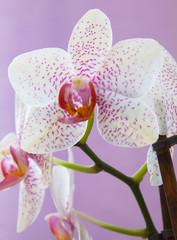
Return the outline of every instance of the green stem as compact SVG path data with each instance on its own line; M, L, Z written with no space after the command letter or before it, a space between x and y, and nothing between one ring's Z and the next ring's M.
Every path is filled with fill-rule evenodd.
M87 215L88 214L83 213L79 211L76 211L76 214L81 217L90 222L96 225L105 229L106 229L116 232L121 233L127 235L136 236L144 238L148 237L149 233L148 229L129 229L116 226L109 224L99 220Z
M92 129L94 121L94 110L91 115L92 118L87 121L87 126L84 136L80 139L79 143L82 144L86 143L88 137Z
M53 161L54 163L68 168L71 169L81 172L88 173L98 173L100 171L96 165L89 166L85 166L72 163L59 159L55 157L53 157Z
M89 147L86 143L82 144L78 143L74 146L77 146L81 148L94 162L100 170L100 171L103 170L108 173L122 181L128 185L132 191L138 204L143 216L146 223L147 228L149 231L151 236L157 234L157 231L154 225L150 215L143 197L139 187L139 183L137 183L131 178L125 175L116 169L112 167L106 163L101 160ZM145 165L142 169L143 174L145 171ZM135 177L135 181L137 178L137 177ZM140 179L140 175L138 178L139 179ZM143 175L142 173L141 176Z
M89 147L86 143L82 144L78 143L74 146L77 146L81 148L94 162L97 166L100 171L104 170L106 172L121 180L127 184L131 186L132 185L134 185L134 181L129 177L125 175L116 169L112 167L106 163L101 160Z
M143 179L145 175L147 172L147 162L145 162L138 171L134 174L132 178L135 183L140 183Z
M150 233L149 236L151 236L157 234L157 231L154 225L149 212L145 202L139 186L139 184L135 184L134 186L130 186L130 190L131 189L138 204L145 221L147 228L148 229Z
M82 144L80 144L80 142L75 145L75 146L80 147L82 150L84 152L92 159L99 169L101 171L103 170L108 173L121 180L127 184L130 185L134 185L134 184L133 180L129 177L125 175L116 169L112 167L106 163L102 161L101 160L89 147L86 143Z

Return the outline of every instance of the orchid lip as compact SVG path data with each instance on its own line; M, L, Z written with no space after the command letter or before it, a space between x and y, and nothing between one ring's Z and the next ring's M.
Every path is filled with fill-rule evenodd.
M71 117L65 118L58 117L58 121L62 123L66 123L70 124L89 120L96 104L96 93L92 82L90 81L86 81L82 79L79 77L74 77L72 83L65 83L61 88L59 93L58 100L60 107L66 111L71 115ZM73 98L74 91L76 91L78 96L76 97L80 98L81 106L75 103L73 99L74 97Z
M70 240L74 238L71 238L67 230L65 229L64 224L65 222L68 223L68 221L61 218L59 215L55 214L51 214L45 217L45 218L49 223L52 234L57 237L58 240Z
M75 116L66 118L62 118L58 117L57 121L62 122L60 123L71 124L81 122L86 121L92 118L92 116L84 117L85 118L81 117L78 117L77 113Z
M2 159L1 164L2 171L4 176L4 180L0 182L0 190L3 190L13 186L20 182L26 175L28 171L29 166L28 161L27 155L20 149L16 149L11 146L10 147L10 151L12 156L12 160L8 158L6 158Z
M26 174L28 170L29 165L28 160L27 154L20 149L21 148L17 149L16 149L11 146L10 147L10 151L12 156L20 171L22 176L25 175L26 175Z

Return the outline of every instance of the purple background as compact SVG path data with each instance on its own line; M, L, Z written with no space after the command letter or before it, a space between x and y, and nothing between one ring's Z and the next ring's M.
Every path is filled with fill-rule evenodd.
M114 43L128 38L141 37L155 38L158 41L177 59L177 4L176 0L150 0L146 1L138 0L111 0L107 1L99 0L61 0L32 0L28 1L20 0L0 0L0 113L0 139L10 132L14 130L14 92L8 80L7 71L8 66L15 56L31 50L48 47L58 47L67 49L67 44L72 30L75 24L87 10L94 8L98 8L107 14L112 24ZM133 228L143 228L145 224L138 207L130 191L126 185L110 176L105 173L101 173L94 176L76 172L75 179L76 186L74 207L90 215L119 226ZM46 214L56 211L50 196L49 191L47 191L43 207L41 212L35 223L24 232L19 234L16 233L16 224L18 200L18 185L7 191L0 192L0 240L23 240L40 239L47 240L56 238L50 232L48 225L43 219ZM96 123L89 139L88 143L98 155L101 158L125 173L131 175L143 164L146 158L146 153L148 148L134 149L130 149L111 146L102 140L96 128ZM161 230L162 226L158 193L158 188L149 186L149 174L147 174L141 186L145 198L155 224L158 230ZM93 238L97 240L102 239L138 239L138 238L121 235L105 230L84 221L83 220ZM83 164L91 164L91 161L78 149L74 149L75 157L75 162ZM67 159L67 152L63 151L54 155ZM177 166L177 162L174 161L175 169Z

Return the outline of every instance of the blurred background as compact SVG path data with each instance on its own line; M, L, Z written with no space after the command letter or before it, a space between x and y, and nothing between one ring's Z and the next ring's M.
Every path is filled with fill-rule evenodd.
M153 38L158 41L177 59L177 0L150 0L146 1L138 0L111 0L107 1L101 0L32 0L28 1L22 0L0 0L0 140L9 132L14 132L14 92L9 82L7 72L8 66L14 57L22 53L33 50L48 47L58 47L66 50L69 38L73 28L76 23L89 9L98 8L102 10L109 18L112 24L113 34L113 43L129 38L141 37L142 38ZM144 228L145 224L135 200L128 187L123 183L103 172L96 175L92 175L81 173L75 173L75 187L74 205L75 209L79 210L99 219L121 227L136 228ZM35 223L22 233L16 233L16 228L18 205L18 197L19 185L8 190L0 192L0 240L27 240L36 239L51 240L56 238L51 233L48 224L44 219L45 215L56 211L48 189L47 189L44 203L40 214ZM115 147L103 141L99 134L95 122L94 127L88 140L89 145L101 159L107 162L126 174L130 175L134 174L145 161L148 148L134 149ZM145 200L152 216L155 225L160 232L162 230L162 226L159 197L157 187L151 187L149 181L149 174L147 173L141 186ZM102 229L84 221L83 221L94 240L106 239L113 240L119 239L124 240L138 239L138 237L133 237L122 235ZM74 151L75 161L80 164L91 164L91 162L79 149L75 148ZM54 155L67 160L67 151L62 151ZM174 165L177 169L177 155L175 152L174 161Z

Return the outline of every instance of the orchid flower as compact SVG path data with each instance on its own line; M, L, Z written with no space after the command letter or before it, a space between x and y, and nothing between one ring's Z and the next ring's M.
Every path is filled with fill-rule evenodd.
M49 223L51 231L52 232L54 236L56 236L58 240L74 240L75 231L77 231L79 240L91 240L91 238L88 233L85 227L79 221L74 209L72 208L73 202L73 193L74 189L73 176L73 171L61 166L54 166L52 170L52 181L50 184L50 188L53 199L56 207L58 211L58 213L50 214L45 217L45 218ZM70 148L68 149L69 153L69 162L73 162L73 155Z
M97 124L101 136L111 144L132 147L138 147L147 145L156 141L158 134L158 126L155 115L147 105L140 98L146 94L151 88L155 81L162 67L164 58L162 48L155 40L149 39L131 39L119 42L112 47L112 32L110 22L107 16L98 9L94 9L87 12L79 21L74 28L69 41L68 48L68 52L58 48L47 48L34 51L23 54L15 58L9 67L9 78L11 83L20 99L26 104L34 107L29 116L30 121L26 121L25 130L22 135L21 147L25 151L33 153L43 153L65 149L74 145L80 140L86 129L87 120L89 120L96 104L98 108Z
M164 63L162 68L154 84L151 89L142 99L150 108L154 113L156 117L158 124L158 135L166 135L168 138L177 134L177 64L173 57L166 51L168 50L163 49L164 53ZM150 181L152 186L157 186L163 184L159 167L157 156L153 150L150 146L147 157L147 162L148 170L151 176ZM172 157L174 151L173 146L170 149Z
M24 230L31 224L32 224L37 217L40 211L44 198L45 190L48 186L51 179L51 166L52 154L45 154L39 155L33 154L29 154L20 149L21 134L24 130L24 124L27 111L28 108L16 97L16 135L13 133L8 134L0 143L0 190L4 190L13 186L20 182L19 204L18 215L17 231L20 232Z

